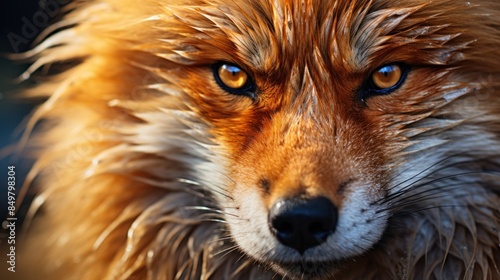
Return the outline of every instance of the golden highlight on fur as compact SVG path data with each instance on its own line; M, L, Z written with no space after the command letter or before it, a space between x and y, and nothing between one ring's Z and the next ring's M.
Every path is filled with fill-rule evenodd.
M27 131L40 124L29 139L37 159L27 179L38 194L31 206L16 275L19 279L473 279L500 280L500 2L496 0L353 0L274 0L197 0L175 1L90 0L71 3L61 29L21 57L35 61L25 77L44 67L77 60L76 66L54 74L28 94L48 98L35 112ZM268 232L268 210L282 198L296 196L326 196L339 210L339 224L326 242L301 254L282 244ZM392 93L360 98L360 92L372 72L389 63L403 63L410 68L403 84ZM228 93L215 80L214 65L223 61L242 68L256 86L251 96Z

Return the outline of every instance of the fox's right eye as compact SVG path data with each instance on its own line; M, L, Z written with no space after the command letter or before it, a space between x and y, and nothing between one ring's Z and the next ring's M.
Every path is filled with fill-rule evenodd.
M226 91L232 94L239 95L246 95L254 99L255 94L254 92L255 88L254 84L252 80L248 74L240 67L236 65L229 63L224 62L215 64L213 70L215 79L219 86Z
M403 63L391 63L382 66L378 68L373 72L371 74L368 80L364 84L360 92L359 98L361 102L365 103L366 99L372 96L381 95L386 95L391 93L398 89L405 81L408 73L410 71L410 67Z

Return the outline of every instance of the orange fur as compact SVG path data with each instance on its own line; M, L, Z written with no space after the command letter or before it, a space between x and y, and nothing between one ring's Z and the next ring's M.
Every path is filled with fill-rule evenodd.
M65 72L52 76L47 82L29 92L49 98L36 112L32 123L43 120L45 126L29 140L37 146L37 161L29 176L40 189L32 207L33 222L27 230L19 271L37 279L281 279L440 279L500 279L500 53L500 5L497 0L455 1L396 0L276 1L198 0L190 1L126 0L77 1L66 18L80 22L53 35L24 56L37 59L30 73L43 65L78 59L82 62ZM351 207L349 197L358 190L375 202L391 201L380 205L380 237L360 246L360 251L332 252L331 260L315 263L313 254L291 265L271 249L265 255L258 246L274 242L265 238L253 245L252 233L241 229L242 224L258 221L281 198L294 195L327 197L340 209ZM364 105L355 95L364 80L379 66L392 62L405 62L413 68L403 86L391 94L369 98ZM222 60L241 66L255 80L258 90L256 98L232 95L220 88L213 77L211 65ZM243 213L250 200L260 205ZM391 195L402 183L409 187ZM361 216L355 221L370 223ZM313 265L311 271L300 265Z

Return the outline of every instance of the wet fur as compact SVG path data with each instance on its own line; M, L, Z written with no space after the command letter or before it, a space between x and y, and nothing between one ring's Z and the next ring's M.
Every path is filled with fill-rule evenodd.
M292 171L283 169L285 155L300 155L291 162L300 166L312 152L332 155L301 169L336 174L332 186L339 186L345 174L366 174L366 178L380 187L372 191L383 197L377 202L389 224L383 235L368 251L332 264L340 268L323 273L324 278L347 279L500 279L500 51L500 4L497 0L459 1L362 1L152 1L101 0L76 2L66 17L67 28L54 34L23 58L37 59L30 71L66 60L82 60L77 66L55 75L28 93L49 98L36 112L29 126L43 120L41 128L30 137L38 157L29 177L40 191L31 208L32 220L23 244L21 272L40 279L281 279L283 275L301 275L303 269L316 269L314 265L303 263L304 268L290 268L291 272L263 258L256 259L239 249L225 222L235 220L231 202L240 194L234 191L234 182L248 181L248 185L257 185L251 170L267 170L271 179ZM356 89L377 66L394 61L403 61L414 67L403 88L390 95L370 98L365 105L355 101ZM256 79L261 93L256 100L227 94L214 82L210 64L228 60L244 67ZM272 202L273 196L261 195L264 206ZM340 190L332 199L341 204L343 196ZM280 146L278 135L283 135L286 146ZM362 158L356 168L350 163ZM267 156L270 162L258 160Z

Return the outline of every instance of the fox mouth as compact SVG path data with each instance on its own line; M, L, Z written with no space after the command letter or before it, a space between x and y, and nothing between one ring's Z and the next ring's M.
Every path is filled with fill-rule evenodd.
M345 261L339 260L333 261L320 261L316 262L312 261L288 262L274 262L272 265L273 269L279 272L287 278L284 279L329 279L344 266Z

